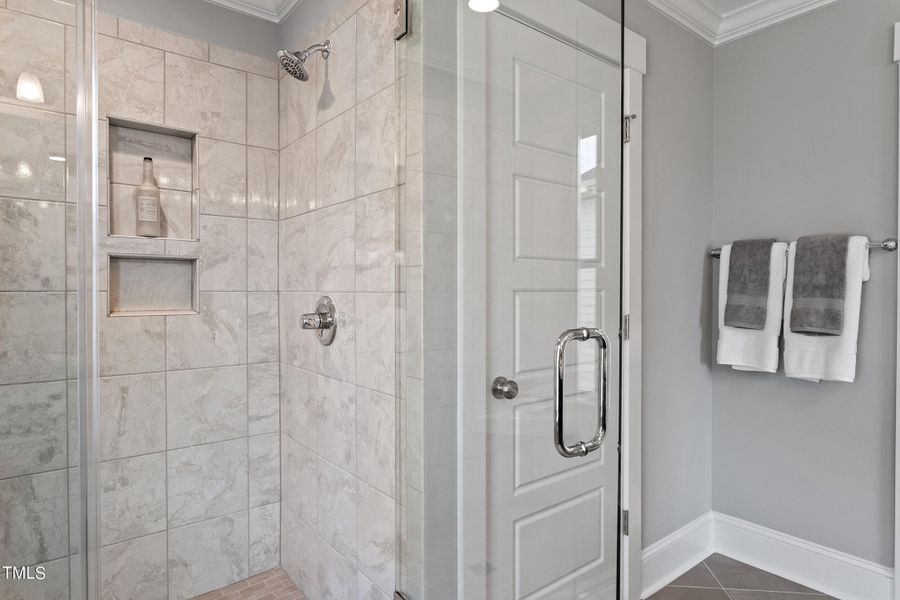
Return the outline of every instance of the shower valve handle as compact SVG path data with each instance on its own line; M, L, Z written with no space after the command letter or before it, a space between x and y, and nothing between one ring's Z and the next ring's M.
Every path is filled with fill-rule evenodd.
M327 346L333 343L337 328L336 313L334 304L330 297L324 296L317 301L316 312L303 314L301 317L301 328L305 330L314 330L319 340L323 345Z

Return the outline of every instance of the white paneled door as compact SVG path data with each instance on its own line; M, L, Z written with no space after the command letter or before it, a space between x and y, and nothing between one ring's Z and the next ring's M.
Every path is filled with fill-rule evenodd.
M515 398L488 396L487 463L487 531L488 599L615 599L617 570L619 337L620 291L620 184L621 70L613 65L500 13L488 17L486 35L488 225L487 322L488 377L507 377L519 385ZM607 438L599 449L582 457L564 458L554 444L555 347L560 334L573 328L600 328L609 338ZM563 442L571 444L592 439L598 426L600 353L596 340L570 342L565 357Z

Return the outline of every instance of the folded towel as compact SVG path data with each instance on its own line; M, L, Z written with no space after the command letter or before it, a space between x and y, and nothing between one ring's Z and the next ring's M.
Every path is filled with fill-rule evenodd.
M730 262L731 244L722 247L719 271L718 300L718 316L719 336L717 350L717 363L730 365L737 370L757 371L775 373L778 367L779 357L778 340L781 327L785 271L785 252L788 244L776 242L771 245L770 253L768 294L766 304L766 315L764 329L758 330L731 327L725 325L725 312Z
M784 327L785 348L784 355L786 376L818 382L822 380L854 382L855 373L862 284L870 278L869 265L868 238L861 236L853 236L849 239L846 263L845 286L843 309L843 328L841 334L836 336L809 335L792 332L791 318L794 300L791 293L793 288L796 250L796 243L792 242L789 247L787 280L784 311L786 316Z
M796 253L793 284L791 288L793 296L793 306L790 313L791 331L798 333L839 336L842 332L843 327L845 288L848 245L849 235L816 235L800 237L796 244Z
M724 319L725 326L760 330L764 329L767 313L766 309L770 282L771 251L774 239L737 240L731 245L728 272L727 291Z

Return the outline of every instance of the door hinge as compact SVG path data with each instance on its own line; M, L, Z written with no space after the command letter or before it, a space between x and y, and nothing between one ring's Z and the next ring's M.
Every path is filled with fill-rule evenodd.
M629 534L629 511L622 509L622 529L623 535L628 536Z
M409 33L409 13L408 0L394 0L394 6L393 6L395 21L394 34L395 40L399 40Z
M622 340L630 340L630 314L624 314L622 321Z
M631 141L631 121L638 118L636 114L629 114L624 116L624 120L623 124L624 130L624 142L627 143Z

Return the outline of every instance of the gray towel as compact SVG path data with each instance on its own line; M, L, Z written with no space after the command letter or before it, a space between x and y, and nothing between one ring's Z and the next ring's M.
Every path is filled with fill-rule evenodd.
M730 253L726 303L724 315L724 326L758 330L765 329L770 280L771 251L774 239L737 240L732 244Z
M849 235L817 235L801 237L797 242L794 262L793 305L790 316L791 331L797 333L823 335L841 335L843 328L843 320Z

